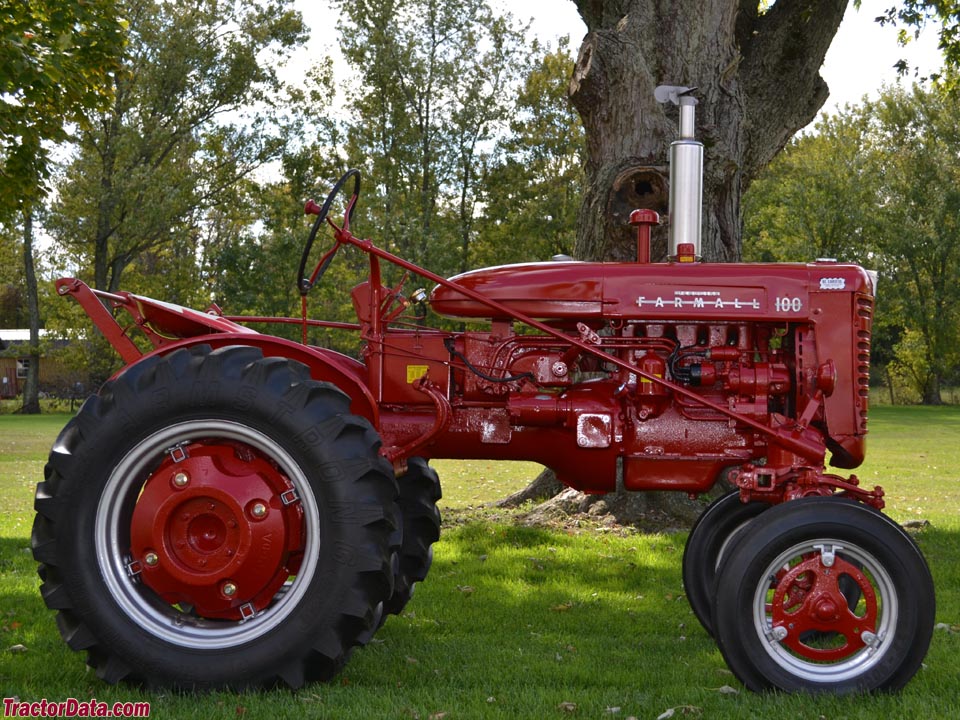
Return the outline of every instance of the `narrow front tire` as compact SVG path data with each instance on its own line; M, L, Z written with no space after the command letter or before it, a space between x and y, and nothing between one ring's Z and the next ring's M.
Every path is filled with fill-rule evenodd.
M714 618L718 644L731 670L749 689L843 693L895 690L904 686L918 670L929 646L934 624L935 602L933 583L927 564L911 538L897 524L872 508L844 499L816 497L791 501L770 509L752 521L720 567L717 579Z

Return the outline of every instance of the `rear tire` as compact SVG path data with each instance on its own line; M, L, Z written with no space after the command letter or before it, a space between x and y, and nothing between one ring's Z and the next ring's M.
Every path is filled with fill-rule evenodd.
M106 682L127 681L151 686L185 688L241 688L286 684L292 687L333 676L341 668L350 649L375 621L375 609L392 591L390 538L399 523L396 482L389 464L379 454L379 438L366 420L349 414L349 398L332 385L311 380L307 366L282 358L265 358L256 348L198 346L147 359L127 368L87 401L57 439L36 494L32 543L47 606L58 611L57 624L70 648L88 652L88 662Z
M714 614L718 644L731 670L749 689L845 693L900 689L918 670L931 641L935 609L933 582L927 565L912 539L889 518L866 506L839 498L815 497L791 501L772 508L754 520L729 552L718 573Z
M384 620L387 614L399 615L412 597L415 584L425 579L432 564L433 554L432 544L439 539L441 519L437 504L442 495L440 483L437 473L423 458L415 457L407 461L407 472L398 479L400 497L399 501L403 527L403 539L397 562L393 594L384 604Z

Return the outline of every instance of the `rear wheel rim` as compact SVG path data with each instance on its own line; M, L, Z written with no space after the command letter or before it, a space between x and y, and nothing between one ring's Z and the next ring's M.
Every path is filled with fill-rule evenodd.
M112 599L129 619L154 637L176 646L214 651L239 646L263 637L284 623L294 612L306 594L318 568L320 539L319 511L314 493L306 476L288 451L275 440L257 429L228 420L205 419L181 422L163 428L138 442L113 469L105 485L97 511L94 531L98 566ZM281 587L267 607L238 621L206 619L165 602L141 581L130 553L130 523L135 505L145 483L171 447L196 441L240 443L271 459L293 486L303 513L303 556L298 572Z

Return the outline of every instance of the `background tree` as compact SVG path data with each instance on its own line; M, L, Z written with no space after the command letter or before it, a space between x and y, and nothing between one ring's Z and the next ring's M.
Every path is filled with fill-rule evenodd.
M17 228L0 224L0 328L22 328L26 323L22 256L21 239L18 235Z
M107 0L67 3L50 0L38 0L30 3L4 3L0 16L0 28L4 41L0 46L0 148L0 224L10 224L20 219L23 273L30 334L28 371L23 396L23 413L39 413L39 339L40 319L33 242L34 207L46 193L46 181L50 173L49 143L67 139L67 122L82 122L87 111L101 106L109 97L109 79L116 68L116 59L124 40L123 24L119 19L116 4Z
M137 261L148 271L159 255L186 258L197 256L199 231L206 209L228 200L232 186L281 152L284 143L276 116L283 117L282 90L276 68L289 51L305 40L301 17L282 0L254 4L240 0L207 0L186 4L139 0L128 0L122 5L131 27L120 70L112 80L113 103L80 132L77 154L67 169L65 182L60 186L62 212L50 220L50 230L59 242L73 253L80 268L92 268L91 284L100 289L117 290L123 271Z
M955 278L960 277L960 199L956 158L960 155L959 99L954 96L916 86L911 92L896 88L884 90L879 99L829 117L817 124L817 132L797 139L760 176L745 198L744 255L759 259L802 261L823 255L861 263L880 272L873 350L874 366L884 371L890 393L898 382L924 403L940 404L942 385L960 368L960 295Z
M744 197L743 259L749 262L807 261L820 257L830 257L852 262L868 263L875 246L877 185L869 150L871 146L870 119L858 108L849 108L818 122L813 131L792 140L780 155L757 177Z
M347 164L362 168L367 181L364 202L366 219L390 248L407 258L444 274L465 268L474 234L479 188L485 176L490 150L510 111L515 79L525 70L522 31L508 18L496 18L485 0L466 0L457 4L440 0L364 0L335 3L340 12L341 47L356 76L347 105L351 114L343 129Z
M560 39L556 49L543 48L535 41L531 49L532 67L519 89L508 133L499 143L496 158L486 178L480 231L472 260L476 264L483 265L546 259L555 254L573 254L583 179L583 128L578 115L566 98L567 80L574 59L570 53L568 36Z
M109 0L65 3L54 0L37 0L28 3L4 1L0 18L0 27L4 40L0 47L0 151L0 221L9 222L27 204L33 203L41 196L50 173L49 143L63 141L68 137L67 122L83 122L86 111L102 106L109 97L110 79L117 67L116 59L124 40L124 23L120 20L116 3Z
M942 384L960 365L960 286L960 174L960 101L957 96L915 87L911 93L896 89L885 92L877 102L865 105L864 114L875 116L876 138L875 171L879 181L878 216L882 221L877 232L882 275L891 281L885 293L889 305L902 321L904 336L897 348L895 366L912 379L925 404L942 404Z

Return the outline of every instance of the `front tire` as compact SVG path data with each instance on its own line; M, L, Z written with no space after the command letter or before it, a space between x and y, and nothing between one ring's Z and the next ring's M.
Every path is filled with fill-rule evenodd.
M707 633L713 636L713 595L716 573L727 551L733 544L733 537L762 512L770 508L770 504L759 502L744 503L740 501L739 489L722 496L710 504L699 517L692 528L685 546L682 564L685 593L695 615Z
M391 593L390 538L399 522L395 480L389 463L379 456L379 438L366 420L349 414L349 398L331 385L312 380L306 366L281 358L266 358L255 348L199 346L144 360L128 368L89 399L58 437L37 492L32 542L47 606L57 611L60 632L73 650L87 650L89 663L104 680L183 688L256 687L283 683L295 687L336 674L351 648L375 622L375 608Z
M753 521L727 556L718 573L714 613L717 642L731 670L749 689L845 693L900 689L917 672L929 646L934 622L935 602L933 584L927 564L911 538L893 521L869 507L845 499L816 497L791 501L768 510Z

